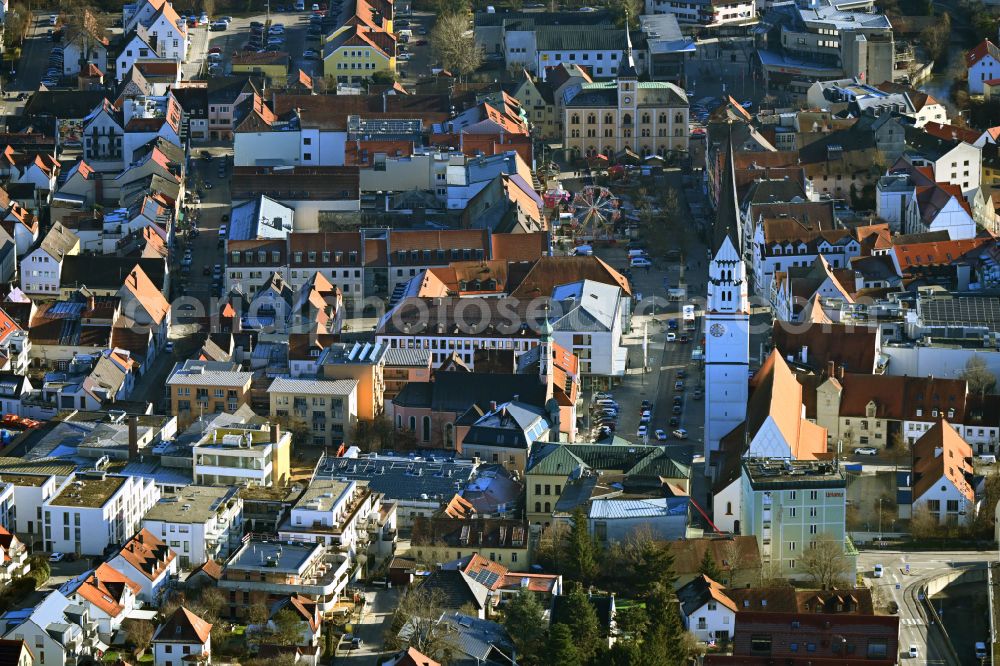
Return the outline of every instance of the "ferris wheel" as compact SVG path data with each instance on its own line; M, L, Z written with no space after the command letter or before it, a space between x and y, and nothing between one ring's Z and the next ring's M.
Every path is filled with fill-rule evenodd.
M605 187L589 185L575 194L572 203L573 225L577 238L585 240L602 239L609 239L613 237L615 222L620 218L619 200Z

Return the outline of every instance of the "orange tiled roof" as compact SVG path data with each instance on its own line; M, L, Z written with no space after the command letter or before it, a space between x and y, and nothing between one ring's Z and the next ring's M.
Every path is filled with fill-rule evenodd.
M207 643L210 637L212 625L182 606L178 608L170 618L158 628L153 641L189 643L195 642L202 643Z
M975 492L966 477L974 472L969 460L973 454L971 446L958 434L947 420L940 419L913 444L913 472L915 479L913 486L913 500L918 500L931 488L946 478L971 502L975 500Z
M901 270L905 272L910 268L926 266L947 265L957 260L963 255L992 241L990 237L978 237L973 239L953 240L923 243L903 244L896 244L893 249Z
M163 295L156 287L139 265L136 265L125 279L124 286L143 306L156 324L160 324L169 311L169 304Z
M117 617L125 610L123 603L126 590L131 590L133 595L137 595L142 589L140 585L106 563L102 563L95 571L88 576L76 591L79 595L111 617Z
M119 554L138 571L151 580L155 580L166 571L176 555L166 544L146 529L141 529L122 549Z

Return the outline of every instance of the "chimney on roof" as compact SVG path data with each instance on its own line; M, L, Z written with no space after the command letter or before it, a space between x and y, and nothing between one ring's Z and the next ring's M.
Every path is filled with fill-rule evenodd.
M272 443L277 443L280 438L280 425L276 423L272 423L270 427L270 436Z
M803 345L800 352L801 358L801 364L808 364L808 345Z
M128 426L128 455L130 460L134 460L138 458L138 418L135 414L129 417Z
M837 367L837 377L842 380L844 378L844 374L845 370L843 365L841 365Z
M834 361L831 360L827 362L827 374L828 378L833 378L835 375L836 365Z

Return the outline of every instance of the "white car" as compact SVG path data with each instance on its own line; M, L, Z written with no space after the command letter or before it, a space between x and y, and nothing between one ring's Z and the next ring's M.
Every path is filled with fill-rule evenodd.
M59 552L55 552L50 555L49 560L51 562L58 562L62 561L65 557L63 553Z
M876 456L878 453L877 449L873 447L860 447L852 449L855 455L872 456Z
M52 26L56 26L58 22L59 16L56 14L54 14L49 16L49 25Z
M685 428L678 428L672 431L672 435L677 439L683 440L688 438L688 434Z
M641 425L637 428L636 436L640 438L646 438L647 434L647 426Z
M666 441L667 437L666 432L662 429L656 429L654 434L657 441Z
M910 644L908 652L908 656L911 658L919 658L919 650L916 645Z
M223 224L221 225L220 225L218 233L220 237L225 238L227 235L227 225Z
M676 333L672 332L668 332L666 337L666 341L669 342L675 342L677 339Z
M882 564L876 564L873 573L873 577L879 578L883 577L884 569Z
M319 60L319 53L315 50L311 49L307 49L303 54L303 58L307 60Z
M630 260L630 266L644 268L652 266L652 262L645 258L641 257L635 257Z

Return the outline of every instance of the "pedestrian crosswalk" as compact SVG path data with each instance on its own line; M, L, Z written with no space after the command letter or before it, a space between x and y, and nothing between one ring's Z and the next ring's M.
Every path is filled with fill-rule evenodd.
M925 624L924 620L917 618L901 618L900 623L905 626L920 626Z

